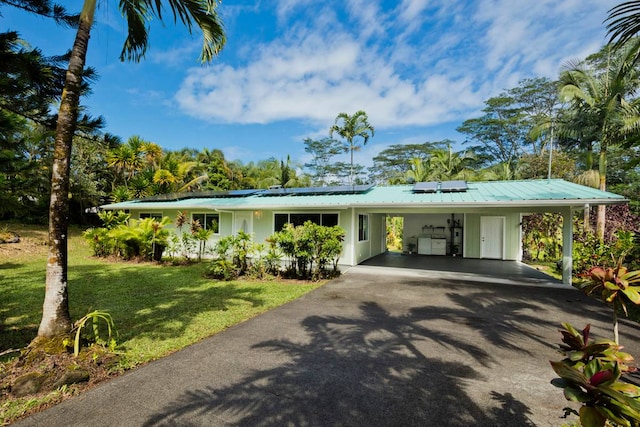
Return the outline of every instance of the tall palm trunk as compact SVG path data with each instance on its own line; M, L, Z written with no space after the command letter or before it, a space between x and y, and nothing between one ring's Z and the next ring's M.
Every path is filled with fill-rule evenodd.
M602 144L599 156L599 189L605 192L606 188L606 177L607 169L606 148L606 144ZM606 205L598 205L597 213L596 230L596 235L601 241L604 240L605 229L606 215Z
M68 332L71 328L71 320L69 312L67 282L67 249L69 214L69 180L70 160L72 141L77 126L78 108L83 73L95 6L95 0L87 0L84 5L70 58L60 105L57 122L53 160L49 214L49 248L46 273L46 287L42 318L38 332L38 337L51 337Z

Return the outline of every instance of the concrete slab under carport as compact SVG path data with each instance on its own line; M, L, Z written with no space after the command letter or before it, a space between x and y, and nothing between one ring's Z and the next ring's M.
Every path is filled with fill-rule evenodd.
M423 274L426 270L432 278L439 277L450 280L455 279L463 281L485 282L518 285L532 285L548 287L569 288L572 287L522 262L484 259L472 259L459 257L417 255L411 255L392 252L387 252L364 261L359 265L365 267L377 267L381 269L394 269L394 274L398 274L400 270L415 270Z

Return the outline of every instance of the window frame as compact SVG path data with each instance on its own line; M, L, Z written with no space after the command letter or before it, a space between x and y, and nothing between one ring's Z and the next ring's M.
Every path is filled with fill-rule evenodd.
M162 212L150 212L142 211L144 212L139 212L138 217L139 221L148 218L152 218L155 220L159 220L161 221L164 216Z
M209 230L208 225L207 216L214 216L218 218L216 219L217 225L217 231L213 231L213 235L220 235L221 224L220 223L220 214L216 212L192 212L191 215L191 222L195 221L194 220L194 216L197 215L203 215L204 217L204 221L201 221L200 224L205 230Z
M370 227L369 214L358 214L358 242L369 242Z
M308 211L288 211L284 212L282 211L273 212L273 231L278 232L282 230L276 229L276 215L286 215L287 217L286 221L283 226L291 222L291 215L298 215L302 214L311 215L320 215L320 223L317 225L324 225L324 215L336 215L336 225L340 225L340 213L332 211L328 212Z

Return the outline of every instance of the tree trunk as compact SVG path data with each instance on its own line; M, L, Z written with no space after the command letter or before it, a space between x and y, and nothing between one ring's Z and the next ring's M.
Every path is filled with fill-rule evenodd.
M605 229L606 215L606 205L598 205L597 214L596 231L597 239L604 240ZM606 172L607 167L606 154L606 149L602 148L600 152L599 159L599 190L606 191Z
M95 5L95 1L90 0L85 3L70 58L58 115L53 158L49 215L49 248L46 273L46 287L42 318L38 332L38 337L51 337L68 332L72 325L69 312L67 282L67 248L69 213L69 182L71 146L77 123L79 99L83 72Z

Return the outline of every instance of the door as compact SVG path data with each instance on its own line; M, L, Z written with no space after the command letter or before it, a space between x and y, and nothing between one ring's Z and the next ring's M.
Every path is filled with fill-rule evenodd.
M505 218L496 216L482 216L480 223L481 228L480 245L480 258L500 259L504 259L504 240Z
M253 218L252 211L236 211L234 217L234 234L236 234L240 231L244 231L245 233L252 234Z

